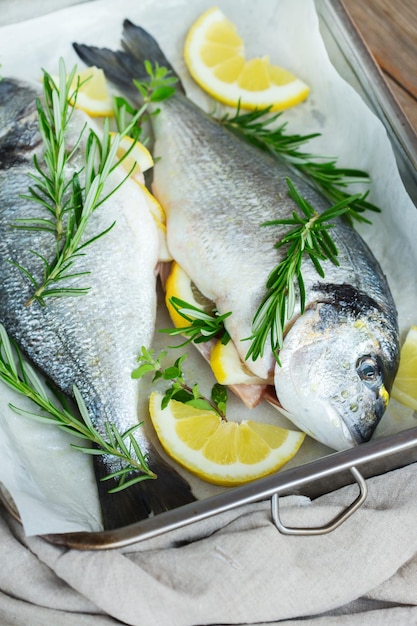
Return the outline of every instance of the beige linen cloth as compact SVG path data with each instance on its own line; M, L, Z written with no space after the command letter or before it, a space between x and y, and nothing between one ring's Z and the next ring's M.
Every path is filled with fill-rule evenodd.
M120 624L132 626L190 626L244 624L277 624L326 626L339 624L373 626L417 624L417 464L368 480L369 495L364 505L338 529L328 535L309 537L281 536L271 520L269 501L246 506L120 550L87 552L57 547L37 537L26 538L21 527L0 507L0 626L110 626ZM296 497L283 498L281 509L282 521L289 526L319 526L329 521L356 498L358 487L350 486L312 501ZM0 23L8 23L68 6L81 0L0 0Z
M285 536L279 533L271 520L269 502L263 502L239 508L119 550L81 551L54 546L37 537L25 538L19 525L2 510L0 524L0 626L107 626L118 624L137 626L192 626L238 624L347 625L417 624L417 464L368 480L369 495L364 505L335 531L323 536ZM292 526L319 526L329 521L357 497L357 487L352 485L312 501L295 496L282 499L281 516L284 524Z

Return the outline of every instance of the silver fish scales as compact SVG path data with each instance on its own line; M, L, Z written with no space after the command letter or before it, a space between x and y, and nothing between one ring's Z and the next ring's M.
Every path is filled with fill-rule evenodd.
M175 97L158 105L162 112L154 119L155 155L161 157L154 170L153 189L167 212L167 239L170 252L204 296L215 302L219 314L232 313L225 321L225 325L243 361L247 354L254 316L265 294L267 279L273 268L282 260L284 251L273 246L286 234L285 226L262 228L264 221L287 218L298 208L287 192L286 177L291 178L300 194L320 212L329 207L328 202L304 181L277 160L237 137L187 99L180 86ZM245 363L253 373L265 379L274 371L276 396L282 412L307 433L333 448L340 449L369 440L388 403L390 390L398 367L399 347L397 312L383 271L368 246L351 226L337 219L331 233L339 252L339 267L324 261L325 278L321 279L311 262L303 261L302 272L306 290L306 310L301 316L299 306L284 330L284 343L279 355L281 366L276 365L271 346L267 345L263 356ZM134 100L139 96L132 87L132 78L144 78L143 63L145 59L170 67L157 43L146 31L125 20L121 52L74 44L77 53L88 64L101 66L109 78Z
M158 258L158 238L155 224L135 185L127 181L96 211L87 228L85 241L116 223L108 233L91 244L87 254L77 259L76 271L91 273L70 279L69 284L87 283L91 288L85 296L49 298L45 307L36 302L26 305L34 287L27 278L10 260L28 269L40 281L44 265L30 250L38 251L51 261L56 247L53 236L45 231L28 231L15 228L17 218L42 217L42 208L20 195L27 193L30 181L27 173L33 171L33 156L42 154L43 146L38 128L35 99L39 95L36 89L24 83L4 78L0 83L0 270L0 320L31 361L64 393L71 395L74 384L81 392L94 426L106 437L105 422L111 422L122 432L141 421L138 411L138 383L130 377L142 345L150 347L154 331L156 307L155 269ZM144 428L139 428L136 436L139 444L157 478L139 483L117 494L108 494L112 481L98 483L105 528L119 527L193 500L188 484L161 459L147 438ZM120 468L118 460L99 456L93 458L98 479ZM77 137L87 118L77 111L71 122L73 134ZM81 170L81 145L70 166ZM119 183L124 175L115 171L112 185Z

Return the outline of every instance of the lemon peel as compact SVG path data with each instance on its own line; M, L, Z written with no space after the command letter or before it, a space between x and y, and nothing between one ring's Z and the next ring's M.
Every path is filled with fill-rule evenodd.
M223 385L254 384L266 384L268 381L255 376L246 366L241 360L238 352L233 342L229 341L226 345L219 340L217 340L210 354L210 365L217 382Z
M265 385L271 383L271 381L260 378L253 374L241 359L235 345L231 340L225 344L220 340L214 340L209 350L204 353L209 363L217 382L224 385ZM169 300L174 296L196 307L209 312L215 308L215 303L203 296L193 284L189 276L175 260L171 265L171 270L165 283L165 300L168 311L175 327L184 328L191 326L192 322L187 320L178 313Z
M107 86L105 75L102 69L92 66L76 74L71 85L72 90L76 89L79 80L79 86L75 103L74 99L70 100L71 105L78 109L82 110L92 117L110 117L114 116L113 102Z
M118 159L122 159L120 164L131 177L141 183L143 183L143 173L153 167L154 163L152 156L148 149L140 142L127 135L121 138L116 154ZM112 131L109 134L112 142L117 134Z
M165 300L168 311L173 322L176 328L189 327L193 323L188 321L177 312L169 300L174 296L198 308L209 311L213 308L214 304L203 296L194 286L189 276L175 260L171 266L171 270L165 285Z
M285 429L274 425L247 420L240 422L226 422L213 412L201 410L171 399L166 408L161 408L163 394L154 391L150 397L149 408L152 422L162 447L179 464L204 481L223 486L235 486L268 475L281 469L297 452L305 437L304 433Z
M310 90L307 84L284 68L271 64L267 56L245 60L244 45L234 25L216 6L201 15L191 27L186 36L184 48L184 59L190 73L197 83L214 98L228 105L250 110L270 106L272 111L281 111L297 104L306 99Z
M135 177L134 180L141 189L146 205L152 216L156 225L158 234L159 244L158 260L163 263L168 263L172 261L172 256L169 251L167 244L167 240L166 217L164 209L152 193L148 189L142 181Z
M391 397L410 409L417 410L417 324L410 327L401 350L399 368L391 392Z

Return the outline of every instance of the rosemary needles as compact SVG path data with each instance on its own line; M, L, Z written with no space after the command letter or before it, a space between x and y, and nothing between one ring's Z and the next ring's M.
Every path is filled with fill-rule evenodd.
M367 200L367 192L356 195L354 199L346 191L349 184L356 183L369 183L369 174L359 169L338 167L336 158L321 157L299 149L320 133L312 133L307 135L291 134L287 132L287 123L276 124L282 114L278 113L270 115L270 107L263 108L247 113L241 113L239 106L234 115L227 115L222 118L221 122L233 132L244 137L248 141L258 147L271 153L279 159L292 167L300 173L334 204L338 203L350 197L350 211L345 215L349 221L370 222L363 214L367 211L380 212L379 208Z
M0 379L7 385L19 394L31 400L35 406L33 411L10 405L16 413L40 422L55 426L68 433L80 439L85 444L73 445L75 449L91 455L108 455L122 460L122 468L106 476L103 480L114 478L118 479L118 485L108 492L119 491L145 479L155 479L156 475L151 471L135 437L135 431L142 426L140 422L125 432L120 432L113 423L105 423L106 435L102 436L93 426L84 402L77 388L74 388L74 395L80 413L80 417L75 416L67 407L62 398L52 394L29 364L25 363L19 350L10 340L3 326L0 323Z
M322 262L327 260L338 266L338 251L329 233L333 225L332 220L350 211L358 196L349 196L321 213L317 213L312 205L300 195L292 181L287 177L288 193L302 212L302 216L294 210L291 218L274 220L266 222L261 226L269 226L284 224L292 227L284 237L276 243L276 248L287 246L286 254L281 262L271 271L266 284L266 293L255 315L252 326L251 345L245 357L255 360L263 354L266 342L269 337L274 356L279 363L279 351L283 342L283 332L286 322L292 318L298 297L301 314L305 308L305 290L302 269L302 260L309 257L320 277L325 277Z
M14 227L34 231L46 231L56 239L56 253L53 259L47 258L40 250L31 250L44 266L41 279L27 268L11 260L25 275L33 285L33 293L26 304L30 305L35 301L44 306L48 297L76 296L85 295L90 288L76 285L73 280L89 274L89 271L74 271L74 265L78 258L84 255L87 247L111 230L115 223L111 224L105 229L85 241L86 229L92 215L109 197L113 195L129 176L130 172L112 188L106 185L111 174L131 150L118 159L117 154L122 137L129 134L138 140L141 130L141 125L146 119L150 104L168 98L173 94L176 78L170 75L166 68L145 64L149 80L135 83L143 98L143 105L139 111L134 111L123 98L115 98L116 121L118 133L109 134L109 118L105 119L101 136L85 124L76 138L70 129L79 90L81 86L80 79L76 80L76 66L67 75L65 65L61 58L59 66L59 77L57 83L47 72L43 71L43 100L37 99L37 110L39 121L39 129L43 144L43 153L40 157L34 156L34 172L29 174L33 183L22 197L45 209L44 216L29 217L17 220Z
M230 340L230 336L225 329L224 324L224 320L231 315L231 312L221 315L214 309L211 311L206 311L191 304L175 296L169 300L174 309L187 323L187 325L170 329L162 329L158 332L166 333L171 336L184 335L186 338L185 342L179 345L178 348L191 342L198 344L209 341L214 338L220 336L223 344L225 344Z
M43 103L39 97L36 103L39 122L39 128L44 150L41 157L34 156L34 172L28 174L34 183L22 197L34 202L45 210L44 216L22 218L15 222L14 227L34 231L46 231L54 237L56 242L54 259L49 259L40 251L31 251L44 264L41 279L27 268L11 260L26 276L33 285L33 294L25 304L29 305L36 301L43 306L48 297L77 296L86 294L89 288L75 286L67 281L88 274L88 271L78 272L73 269L74 263L80 256L84 256L85 248L110 230L114 224L87 240L83 240L87 225L93 212L111 195L117 190L121 183L105 194L104 190L107 179L119 162L116 157L120 136L111 141L107 120L104 125L102 140L91 128L86 138L87 126L83 126L76 137L69 136L69 130L74 111L69 102L76 102L80 82L73 89L76 67L67 76L64 62L60 60L58 85L45 70L43 81ZM74 155L84 154L77 168ZM85 140L85 153L79 146Z

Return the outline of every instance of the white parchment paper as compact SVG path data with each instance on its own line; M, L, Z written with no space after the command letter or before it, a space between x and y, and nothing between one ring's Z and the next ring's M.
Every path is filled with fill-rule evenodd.
M320 132L321 136L310 143L309 148L314 153L337 157L340 166L365 169L373 180L369 199L382 209L382 215L373 217L373 226L360 226L361 233L370 245L388 277L399 312L400 326L403 335L417 319L417 290L415 284L417 264L417 212L406 192L399 176L393 152L384 128L353 88L341 78L329 60L318 26L318 21L313 0L263 0L261 5L250 0L218 0L217 5L236 25L246 44L247 56L269 55L271 62L286 67L311 86L311 94L307 102L285 113L282 119L288 120L288 131L303 133ZM210 111L214 103L193 83L187 72L182 55L184 37L193 21L213 4L207 0L117 0L95 0L39 17L0 28L0 54L1 74L33 81L39 80L42 67L55 75L59 57L63 57L68 68L81 63L72 48L72 42L117 48L119 44L123 21L125 17L151 31L180 76L190 97ZM89 459L71 449L68 438L54 429L26 421L8 409L8 402L23 405L8 388L0 383L0 480L10 491L16 503L27 534L81 530L99 530L101 526L98 504ZM416 424L412 412L392 403L376 434L381 436ZM323 446L310 442L296 458L296 465L327 452ZM201 485L201 498L209 494ZM145 400L138 409L145 410Z

